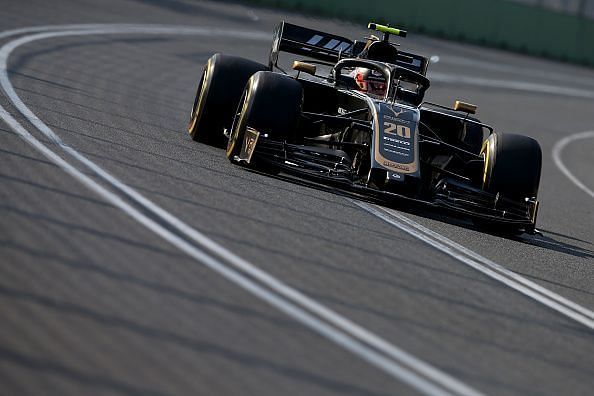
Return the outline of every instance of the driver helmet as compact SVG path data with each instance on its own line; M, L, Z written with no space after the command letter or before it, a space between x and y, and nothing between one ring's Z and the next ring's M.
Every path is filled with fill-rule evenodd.
M354 74L354 79L358 87L359 91L363 92L375 97L380 98L384 98L386 94L387 90L387 83L385 78L381 72L365 68L360 67L355 69Z

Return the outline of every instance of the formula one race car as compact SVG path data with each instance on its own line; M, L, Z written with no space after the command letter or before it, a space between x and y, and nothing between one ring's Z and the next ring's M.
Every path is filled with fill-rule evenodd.
M405 37L406 31L373 23L368 24L370 29L383 33L383 39L374 36L358 41L282 22L275 31L268 66L238 57L214 54L204 68L192 110L188 131L194 140L226 149L226 156L230 161L270 173L280 172L381 199L406 199L464 214L477 223L510 233L522 232L534 233L538 206L537 195L541 171L541 148L534 139L524 136L497 132L474 117L476 105L457 101L453 109L422 101L430 83L427 77L428 59L417 54L401 51L390 40L390 35ZM281 52L303 56L292 63L292 76L279 60Z

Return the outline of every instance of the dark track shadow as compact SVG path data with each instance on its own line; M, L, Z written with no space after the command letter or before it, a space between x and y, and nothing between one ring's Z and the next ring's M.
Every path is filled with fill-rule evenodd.
M417 205L396 204L392 203L387 205L398 210L434 220L440 222L476 231L482 233L545 249L550 250L580 258L594 258L594 251L582 248L571 244L558 241L547 235L549 231L540 230L547 233L543 235L532 235L528 234L514 235L503 233L495 232L487 228L479 226L473 223L471 219L463 217L455 217L446 211L441 213L438 208L432 208L428 209Z
M70 85L62 84L38 77L36 77L26 73L10 70L9 69L10 74L16 75L29 79L39 82L51 85L61 89L65 89L74 91L79 92L85 92L85 91Z
M403 212L427 218L441 222L473 229L478 230L479 228L474 225L469 219L448 216L446 212L439 212L427 205L417 202L404 199L400 200L392 200L388 202L380 197L364 195L346 190L340 187L318 183L307 179L285 174L272 175L245 167L246 171L267 176L290 183L344 197L382 206Z
M58 166L54 163L48 160L42 159L44 157L38 158L37 158L30 156L3 149L0 148L0 154L13 156L30 161L31 161L39 163L53 167L58 168ZM5 130L0 128L0 132L10 134L12 135L17 136L14 132Z
M49 192L61 195L68 198L73 198L79 200L106 207L114 207L112 204L96 199L71 192L66 190L60 189L50 186L16 177L5 175L0 173L0 179L5 181L25 185L44 192Z
M174 129L167 129L160 125L148 122L144 119L132 117L116 113L101 109L95 106L91 106L65 99L64 97L59 97L38 92L23 88L18 88L19 91L25 92L48 99L55 100L61 103L65 103L73 106L77 108L82 108L92 112L103 114L107 116L134 122L136 124L149 126L161 131L165 131L178 134L180 130ZM44 107L35 105L35 109L44 109L56 113L57 111L53 108ZM85 121L89 120L69 114L64 114L64 115ZM166 119L162 119L166 122L177 122L180 120L172 118ZM120 106L121 109L121 104L114 102L109 102L109 103ZM143 113L135 111L131 112L139 115ZM118 127L109 127L113 129Z
M267 175L275 178L308 187L347 197L354 198L367 202L385 206L402 212L411 214L444 223L476 231L482 233L538 247L581 258L594 258L594 251L586 249L570 244L558 241L546 235L531 235L527 234L517 235L513 235L495 232L489 229L474 224L470 218L464 217L455 217L447 212L449 210L442 210L414 202L410 202L405 200L395 200L390 202L377 198L363 196L351 193L335 187L323 185L303 179L299 179L292 176L278 175ZM261 171L248 170L252 172L263 174ZM589 243L575 238L569 238L579 241Z
M55 360L34 356L30 354L26 354L6 346L0 344L0 361L6 364L11 364L20 366L30 371L33 378L42 374L55 376L71 382L80 384L91 389L97 391L109 391L128 396L166 396L167 394L144 388L136 387L109 377L100 376L96 374L87 373L73 367L65 365ZM51 388L45 390L51 393ZM0 296L2 292L0 289Z
M71 232L79 232L99 238L119 243L128 246L164 255L173 259L176 258L186 257L186 255L177 251L168 251L155 246L118 235L92 228L69 222L56 218L45 215L27 211L4 204L0 204L0 212L9 213L9 214L25 218L35 223L40 227L47 225L55 226Z
M546 234L542 235L523 235L515 239L523 243L534 246L581 258L586 258L590 259L594 258L594 251L582 248L578 246L558 241L550 237Z
M152 98L155 93L154 90L144 89L136 84L119 79L111 79L105 76L101 77L94 73L84 70L78 70L77 75L78 79L70 78L62 74L51 73L49 70L41 70L28 66L31 60L39 56L77 48L97 46L111 46L115 42L122 41L117 39L100 36L86 37L78 36L71 36L84 41L82 42L55 44L46 46L41 49L28 52L16 58L7 70L9 75L15 73L20 74L26 78L41 79L38 77L34 77L23 72L22 69L40 73L47 76L54 76L64 81L69 81L86 87L90 87L113 95L116 91L105 87L119 87L132 89L134 93L143 97ZM159 92L160 97L167 100L172 103L186 103L180 96L164 96L162 92ZM91 81L103 82L106 84L100 85L92 84ZM70 86L64 86L70 89L74 89L81 90L81 88ZM55 85L58 83L43 80Z
M438 209L425 209L417 207L405 207L401 204L396 206L391 206L401 211L427 218L440 222L468 229L485 234L553 251L581 258L594 258L594 251L584 249L574 245L558 241L546 235L532 235L528 234L514 235L503 233L495 232L489 229L474 224L470 219L462 217L458 218L448 214L447 212L443 213L438 213Z
M97 80L100 79L96 76L87 76L90 78L84 81L83 86L92 89L93 91L72 86L68 86L68 90L76 91L76 95L82 96L91 99L105 103L114 105L130 109L134 112L138 112L142 109L137 109L131 106L130 102L119 102L107 98L116 98L121 96L121 92L109 89L104 86L95 85L90 83L90 79ZM182 100L178 97L174 102L171 98L160 96L155 96L153 91L145 90L138 86L130 86L135 94L137 94L136 101L140 99L147 98L140 103L155 104L155 98L160 99L159 108L164 110L179 111L179 108L182 104ZM38 92L20 86L22 81L12 82L16 91L26 91L30 93L39 94ZM81 83L77 80L55 75L62 80ZM106 95L98 96L92 93L96 91L106 93ZM26 74L11 71L11 74L20 74L26 78L30 78ZM51 76L52 74L47 71L38 71L42 74ZM125 85L115 80L111 83L121 86ZM179 102L179 106L172 105L175 101ZM36 70L27 66L27 70L37 71ZM40 79L30 77L35 80ZM49 84L55 86L56 83ZM49 80L43 80L44 83Z
M500 351L523 358L527 357L537 362L546 362L556 368L580 372L586 375L592 375L593 371L591 368L584 368L568 362L560 362L550 357L546 352L540 353L524 351L506 344L493 341L490 337L482 337L476 334L471 334L464 329L445 325L435 322L422 321L415 317L404 317L393 312L387 313L381 311L376 308L356 304L320 294L309 294L318 301L325 302L329 305L338 305L350 310L355 310L367 314L373 315L383 320L394 322L394 326L408 326L423 331L415 332L415 336L419 336L428 330L436 335L430 339L443 339L443 336L449 336L471 344L488 347L494 350ZM563 334L574 333L574 328L565 327L561 322L554 323L535 320L525 317L512 315L505 313L473 303L466 303L460 304L456 299L445 298L443 302L472 309L479 314L497 317L527 326L532 326L554 331L561 330Z
M467 301L458 299L419 287L414 287L408 282L397 276L390 277L378 271L378 276L342 267L338 264L331 264L299 255L292 254L281 248L274 248L267 244L259 244L249 243L236 238L215 234L218 237L224 237L231 243L257 249L270 255L286 257L297 261L302 265L306 265L331 271L339 275L347 275L359 280L364 280L370 283L374 283L376 287L383 286L405 291L412 294L439 302L444 302L468 309L475 310L478 314L488 312L512 320L550 329L552 323L537 320L533 320L524 316L513 315L486 308ZM389 258L395 265L421 268L433 272L436 277L450 276L473 282L480 283L502 290L507 290L506 286L487 280L477 279L448 271L438 267L433 267L417 261L406 261L396 256L390 256L371 251L368 253L377 257ZM313 296L310 292L304 290L304 293ZM574 327L566 326L574 331ZM342 245L347 248L347 244ZM576 328L580 325L575 324Z
M399 266L409 266L416 269L422 268L436 273L436 276L446 275L494 286L492 282L447 271L437 265L433 266L417 261L406 261L397 255L380 254L376 249L359 246L354 246L348 242L343 242L320 235L314 235L300 231L288 225L268 221L263 218L246 215L201 204L197 202L141 188L135 187L140 190L161 196L187 204L204 208L210 211L216 211L248 222L264 224L271 230L280 230L292 234L296 238L314 238L318 241L323 241L326 246L335 246L338 251L352 251L359 253L364 252L370 257L384 258ZM210 233L228 241L279 256L288 257L304 265L310 265L315 268L323 268L333 272L352 276L357 279L365 279L371 282L392 286L397 286L385 277L374 277L362 272L346 269L340 265L330 264L314 260L302 255L292 255L285 249L275 249L266 241L260 244L249 243L242 240L223 235ZM392 240L396 239L394 234L378 232L377 230L369 229L335 219L326 218L330 221L352 227L355 226L379 238ZM318 220L321 216L315 216ZM314 215L304 214L308 216Z
M191 150L192 148L182 144L177 143L167 139L160 139L155 136L149 136L145 133L137 132L128 129L124 129L116 126L112 126L96 120L91 120L86 118L41 106L36 106L36 109L42 109L63 116L62 118L69 118L98 126L103 128L123 132L129 135L137 136L140 138L147 139L164 144L186 150ZM181 133L175 130L166 130L160 127L158 129L170 135ZM79 132L71 131L71 132L92 138L101 139L101 138ZM67 130L61 126L47 123L48 126L58 129ZM105 139L102 141L111 142L117 145L117 143ZM131 148L132 146L126 146Z
M281 224L267 221L264 217L250 216L245 213L239 213L229 210L213 207L194 200L150 189L137 185L129 184L129 186L139 191L143 191L152 195L159 196L181 203L206 209L210 211L222 213L233 217L264 224L273 228L280 228L290 232L300 233L304 236L312 236L309 234L304 234L292 227L288 223ZM377 230L364 227L354 222L350 222L346 219L334 218L308 211L297 209L293 207L276 202L267 202L237 193L235 195L239 199L265 203L267 207L273 207L294 212L302 219L312 218L318 220L322 219L334 223L349 227L356 227L360 230L365 231L378 237L386 239L394 239L394 234L383 232ZM358 246L356 250L362 250Z
M47 125L58 131L66 132L94 140L94 141L110 145L124 152L129 153L130 151L134 151L152 156L161 158L188 165L198 166L196 164L185 161L153 151L149 151L141 149L137 146L121 143L110 139L99 137L95 135L80 132L49 123ZM160 141L170 146L183 149L187 151L199 152L202 155L214 156L217 155L207 150L202 151L190 146L188 146L147 136L143 134L120 128L109 126L92 121L86 120L89 122L107 128L116 130L133 136L137 136L140 138L153 141ZM100 155L81 150L76 150L79 152L91 156L101 158ZM209 169L210 171L217 172L216 170ZM108 159L110 157L103 157L104 159Z
M202 171L218 174L232 179L236 179L245 182L245 178L240 175L231 174L223 169L213 168L198 165L196 162L190 162L158 153L140 149L136 146L126 145L109 140L86 134L56 126L56 128L69 132L84 136L113 146L128 154L131 150L168 160L177 163L200 169ZM109 157L83 150L78 150L78 152L87 156L117 163L124 166L141 170L170 179L194 185L251 199L247 194L239 194L234 190L215 187L206 183L202 183L197 179L188 179L142 166L137 163L132 163L120 160L114 157ZM353 207L353 205L346 202L343 203L317 195L310 194L305 190L299 191L277 184L268 183L263 179L258 181L260 185L276 190L280 190L309 197L321 201L328 202L345 207ZM215 152L195 148L203 145L194 145L187 147L191 150L197 151L202 155L206 155L214 157L220 156L224 159L224 155L222 151ZM270 201L260 201L268 204ZM339 194L339 189L334 191ZM285 207L290 209L290 205ZM296 182L290 182L292 185Z
M564 234L541 228L538 229L545 234L555 235L556 236L563 237L563 238L585 243L591 245L593 244L593 241L587 241L577 238Z
M37 249L18 243L0 240L0 249L7 249L24 255L45 266L59 266L66 267L74 271L79 271L103 277L109 280L139 287L154 293L169 296L198 305L211 307L231 313L245 318L256 319L276 326L295 329L295 323L281 314L275 315L268 314L252 309L247 306L237 305L213 298L185 291L162 283L147 280L124 272L113 270L106 265L95 262L95 258L73 259L44 250Z
M146 326L126 318L97 311L88 307L67 301L58 300L44 295L10 288L0 285L0 296L13 303L22 302L36 305L44 309L86 319L100 326L116 329L123 330L148 340L152 343L168 343L194 352L203 359L209 356L217 357L244 366L247 370L259 369L303 383L314 384L319 387L345 395L378 396L388 394L380 394L353 384L339 381L314 372L275 362L267 359L210 342L181 335L166 329ZM15 356L14 352L5 348L0 348L0 359L17 360L18 355ZM34 361L27 361L26 366L34 370L40 370L47 366L34 364ZM50 370L69 377L74 377L71 372L64 370L54 370Z

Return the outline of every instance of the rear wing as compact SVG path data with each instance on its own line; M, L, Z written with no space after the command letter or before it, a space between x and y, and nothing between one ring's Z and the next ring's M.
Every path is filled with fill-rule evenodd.
M284 21L276 27L273 37L273 42L269 62L269 68L277 67L279 52L285 52L299 55L333 64L337 63L340 59L357 57L365 47L365 42L354 41L344 37L311 29L288 23ZM402 51L399 51L396 64L426 76L428 63L428 59L422 56Z
M274 33L273 40L273 44L270 56L270 66L277 64L279 52L286 52L301 55L328 62L336 63L339 59L341 52L352 49L354 42L347 38L291 24L283 21L277 27Z

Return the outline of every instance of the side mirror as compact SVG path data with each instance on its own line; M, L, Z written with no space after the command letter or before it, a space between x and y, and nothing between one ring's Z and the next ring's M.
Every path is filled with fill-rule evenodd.
M454 105L454 109L455 111L459 111L471 114L476 114L477 109L476 105L460 101L457 100Z
M309 63L298 61L294 61L292 67L292 69L297 71L300 72L304 72L311 75L316 75L317 66Z

